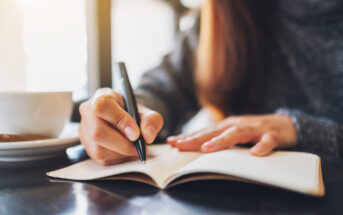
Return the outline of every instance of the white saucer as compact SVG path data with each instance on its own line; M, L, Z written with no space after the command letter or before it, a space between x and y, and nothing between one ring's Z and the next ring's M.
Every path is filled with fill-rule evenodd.
M52 157L60 155L65 152L66 148L79 144L78 123L68 123L66 125L58 138L55 138L43 140L30 141L12 142L0 142L0 161L10 162L29 161L43 159Z

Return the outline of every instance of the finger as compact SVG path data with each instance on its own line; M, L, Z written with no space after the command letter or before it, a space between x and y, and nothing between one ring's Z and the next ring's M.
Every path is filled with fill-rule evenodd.
M202 129L192 132L184 134L174 135L176 136L170 136L168 139L171 141L176 141L174 142L180 141L184 141L182 140L188 139L193 136L198 135L196 134L208 131L209 128L205 128L203 129Z
M98 117L91 112L87 112L83 117L83 119L88 119L83 123L86 127L85 131L87 131L90 139L92 139L96 143L112 151L114 151L120 154L126 155L130 156L135 154L135 149L132 143L119 132L112 127L107 124L104 120Z
M250 126L244 125L238 125L231 127L219 135L213 138L209 141L205 143L201 146L201 150L206 153L213 152L221 150L232 147L237 144L242 143L246 143L250 142L254 140L258 137L259 133L256 129Z
M163 125L163 119L161 115L161 114L158 113L149 109L140 106L141 113L141 132L144 139L148 144L152 143L156 138L160 130L162 129Z
M203 142L203 143L209 140L214 136L217 135L232 126L233 126L235 121L229 121L227 119L225 123L220 123L216 125L212 125L209 130L209 128L205 128L198 131L187 134L172 136L167 139L167 143L173 146L174 146L178 143L177 142L181 143L192 142Z
M88 155L97 163L104 166L110 165L118 163L123 162L129 158L131 157L123 155L113 151L111 151L97 144L88 136L88 132L83 132L82 126L81 125L79 131L80 135L80 140L82 144L83 144Z
M209 129L207 128L203 129L201 129L201 130L185 134L181 134L168 137L167 139L167 143L174 147L177 141L181 141L186 139L199 133L205 131Z
M183 134L178 134L180 135L171 136L167 138L167 143L173 147L174 147L177 141L182 138L186 136Z
M106 166L115 164L123 162L130 158L130 156L121 155L121 154L111 151L93 142L92 142L91 138L86 140L81 140L83 144L88 155L97 163L103 166Z
M118 93L113 90L114 89L108 88L101 88L96 91L91 100L92 102L92 103L96 100L101 97L107 97L113 99L123 108L125 107L124 101L122 95Z
M266 134L264 134L259 142L254 146L250 149L250 153L255 156L264 156L270 154L273 149L277 147L277 143L276 138L272 135L268 133Z
M84 135L88 141L94 144L100 145L108 150L127 156L134 156L138 153L135 153L135 149L132 143L123 136L116 130L111 127L103 120L99 118L90 112L86 117L83 117L82 122L80 127L84 128Z
M140 134L140 131L138 126L134 119L122 108L118 101L114 99L112 95L104 95L106 96L101 96L92 102L92 107L96 115L106 121L110 124L117 129L129 139L133 141L137 140Z
M90 133L91 137L92 140L96 141L96 143L112 151L114 151L123 155L132 156L136 154L138 154L137 153L133 144L133 143L126 138L120 133L114 129L104 122L98 122L96 126L92 129Z
M210 140L214 137L219 135L222 131L221 130L211 129L206 129L208 130L203 130L199 132L185 138L179 140L175 143L175 147L182 151L195 151L199 150L202 144Z

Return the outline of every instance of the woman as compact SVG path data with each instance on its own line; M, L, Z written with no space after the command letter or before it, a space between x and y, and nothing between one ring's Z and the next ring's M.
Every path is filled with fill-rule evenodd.
M341 156L343 152L343 89L343 60L343 2L339 0L318 1L314 0L277 0L273 1L235 0L207 0L201 11L201 21L191 31L181 36L179 43L171 54L165 57L161 65L144 76L136 93L141 114L141 132L147 143L152 143L158 135L162 139L178 132L181 125L191 117L202 107L209 109L218 122L205 129L191 134L168 137L167 142L180 150L212 152L232 147L237 144L252 143L251 154L255 156L266 156L275 148L295 148L335 157ZM103 165L108 165L122 161L131 156L137 156L132 142L138 138L140 131L136 123L123 109L124 104L121 95L109 89L99 89L91 99L80 106L81 124L79 129L81 140L91 158Z

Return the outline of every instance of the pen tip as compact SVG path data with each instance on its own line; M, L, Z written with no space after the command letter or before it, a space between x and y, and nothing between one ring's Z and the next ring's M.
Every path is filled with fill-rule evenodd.
M145 164L146 164L146 160L143 160L142 163Z

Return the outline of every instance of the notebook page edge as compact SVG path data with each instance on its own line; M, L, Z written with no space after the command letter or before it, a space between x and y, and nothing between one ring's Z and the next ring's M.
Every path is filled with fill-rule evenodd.
M281 155L285 156L289 155L290 156L295 155L304 157L308 159L310 163L313 163L315 169L313 169L314 173L313 178L313 186L309 187L302 187L296 184L278 183L273 180L269 180L263 177L254 177L247 175L234 173L230 173L226 171L215 171L208 169L200 169L202 168L194 169L188 169L185 172L182 167L174 176L169 178L167 182L163 186L164 188L168 188L169 184L172 184L174 180L188 174L199 173L199 172L206 173L214 174L216 173L225 175L232 176L250 181L254 181L260 184L269 185L269 186L281 188L315 196L321 196L325 194L318 189L323 183L318 181L318 175L321 177L320 157L316 155L311 153L297 152L293 152L281 151ZM192 162L185 166L185 167L189 166L193 163L200 159L202 156ZM313 176L308 176L311 178ZM313 162L310 160L313 159Z

